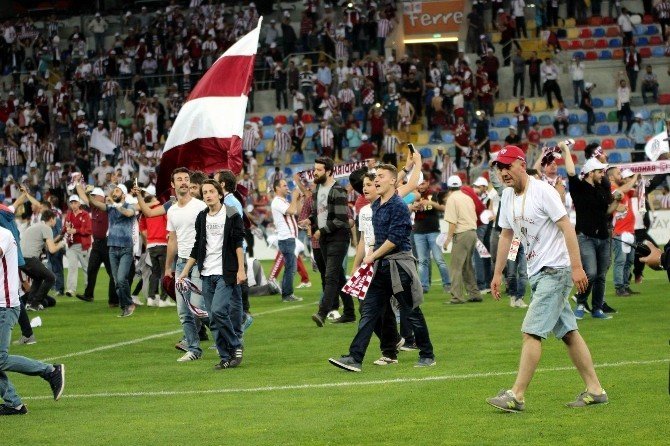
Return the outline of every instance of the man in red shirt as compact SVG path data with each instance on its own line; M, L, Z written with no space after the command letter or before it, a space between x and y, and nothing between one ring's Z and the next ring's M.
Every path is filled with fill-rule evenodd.
M456 164L460 169L461 165L461 159L463 156L468 157L470 150L470 129L463 117L459 117L452 131L456 148L455 153L456 154L455 159Z
M361 160L372 159L375 155L376 150L377 152L377 147L371 142L369 140L367 135L363 134L361 137L362 144L356 150L359 155Z
M78 267L81 266L84 271L87 271L89 260L89 250L91 246L91 236L92 232L91 217L89 213L81 208L81 201L80 197L76 195L69 196L69 204L70 208L65 217L63 227L63 233L67 244L66 257L68 265L67 284L65 294L70 297L74 297L77 289L78 275Z
M610 186L613 194L622 194L622 198L613 214L613 235L617 240L613 240L613 274L616 296L628 296L632 294L639 294L630 290L630 275L635 256L635 249L622 242L635 243L635 217L631 202L631 198L635 195L634 187L639 177L628 169L621 171L615 166L606 171L610 181Z

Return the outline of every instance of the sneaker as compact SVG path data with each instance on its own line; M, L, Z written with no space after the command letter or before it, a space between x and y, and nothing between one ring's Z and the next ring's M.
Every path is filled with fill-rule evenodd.
M71 290L68 290L64 292L65 296L70 297L75 297L75 292Z
M479 303L483 302L483 299L480 297L472 297L468 299L467 302L475 303Z
M414 365L415 368L419 368L435 366L436 365L436 361L432 358L422 357L423 358L419 358L418 362Z
M311 318L315 322L318 327L323 327L324 325L324 320L322 316L320 314L316 313L314 314L313 314Z
M14 345L29 345L36 344L36 340L34 334L28 337L22 336L21 337L21 338L13 342Z
M617 288L615 291L615 295L619 297L627 297L631 295L625 288Z
M0 406L0 416L11 415L23 415L28 413L27 407L24 403L17 408L4 404Z
M175 349L180 350L178 351L188 352L188 347L185 340L180 340L179 342L175 344Z
M594 318L606 320L608 319L612 319L612 316L603 312L602 310L596 310L592 312L591 316Z
M515 413L523 411L525 408L525 403L517 400L512 390L503 390L495 397L485 399L487 403L503 411Z
M131 296L133 304L137 306L141 306L144 305L141 301L139 297L140 296L134 295L132 296Z
M361 363L355 361L353 357L349 356L342 356L340 359L329 358L329 363L339 368L352 372L359 372L363 369Z
M632 290L629 286L625 288L625 291L632 295L636 295L641 293L640 292Z
M303 282L296 286L297 289L306 288L311 288L312 285L311 282Z
M177 362L183 362L194 361L199 359L201 358L194 353L190 351L187 351L183 356L178 359L177 358Z
M49 383L54 396L54 400L58 401L60 399L64 389L65 383L65 366L62 364L55 364L52 372L42 377Z
M75 297L80 300L87 302L91 302L95 299L91 296L87 296L82 294L76 294Z
M242 348L238 348L237 350L236 348L233 358L232 357L230 361L230 367L237 367L242 363L243 357L243 350Z
M161 308L174 307L176 307L177 306L175 302L174 302L169 298L165 298L167 299L161 300L159 298L158 304L157 306Z
M600 404L608 404L608 397L605 391L603 390L602 394L598 395L593 394L586 391L583 392L578 395L575 401L566 404L566 406L574 408L579 407L584 407L589 405Z
M606 302L604 302L602 307L602 311L607 314L616 314L617 312L614 308L610 307Z
M385 356L383 356L377 360L376 359L373 363L374 365L385 366L387 365L398 364L398 360L397 359L393 359Z
M445 294L449 294L451 291L451 285L447 284L448 285L443 285L443 290Z
M121 314L117 317L121 318L130 317L134 313L136 306L133 304L130 305L130 306L122 310Z
M582 320L584 316L585 311L584 310L584 306L582 305L577 305L573 312L577 320Z
M522 300L524 299L516 299L515 302L515 307L518 308L526 308L529 306Z
M298 297L292 294L293 295L287 296L282 298L282 302L298 302L304 300L300 297Z
M638 284L642 283L643 279L643 276L641 275L637 276L635 276L635 283Z
M147 307L158 307L159 305L160 299L148 298L147 299Z
M214 370L221 370L228 369L232 367L231 362L228 360L221 360L219 363L214 366Z
M342 316L332 321L333 324L341 324L352 323L356 321L356 320L355 316Z
M490 288L486 288L481 290L480 289L480 294L489 294L491 293L491 289Z
M42 311L44 310L44 306L41 304L33 305L35 304L26 304L26 310L29 311Z
M405 339L402 337L400 337L400 338L396 345L396 350L400 350L405 344Z
M253 323L254 319L251 314L245 312L244 317L242 329L243 332L246 332Z
M275 294L277 294L281 293L281 287L275 278L272 278L267 280L267 282L271 291Z
M510 307L516 307L516 299L517 298L513 297L508 298L510 299Z
M418 349L416 343L413 343L409 344L405 344L399 347L399 350L402 351L417 351Z
M341 314L336 310L332 310L327 314L326 319L333 321L341 317Z
M455 297L446 302L446 304L452 304L454 305L459 304L463 304L466 302Z

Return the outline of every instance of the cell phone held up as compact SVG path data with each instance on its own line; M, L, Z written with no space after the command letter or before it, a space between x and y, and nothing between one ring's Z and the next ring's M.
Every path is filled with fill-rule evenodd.
M408 143L408 148L411 155L413 155L415 153L415 149L413 144L412 143Z

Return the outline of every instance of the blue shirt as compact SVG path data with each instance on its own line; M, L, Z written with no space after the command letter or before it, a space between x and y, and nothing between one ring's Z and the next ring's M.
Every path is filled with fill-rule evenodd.
M381 204L381 198L379 198L372 203L371 208L373 217L372 221L375 237L375 251L387 240L395 244L396 248L389 253L409 251L411 250L410 236L412 228L410 211L408 207L397 193L384 204Z
M223 202L224 205L235 208L242 217L244 218L243 208L239 200L231 193L227 193L224 197ZM246 254L247 248L247 244L246 239L243 242L243 250Z
M133 224L136 217L125 217L115 206L107 205L108 218L109 224L107 243L109 247L122 247L133 248L134 244L133 239ZM133 206L125 202L122 207L127 209Z

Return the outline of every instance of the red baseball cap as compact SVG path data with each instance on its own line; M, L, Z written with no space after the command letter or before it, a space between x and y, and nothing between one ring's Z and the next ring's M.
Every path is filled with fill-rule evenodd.
M497 152L497 157L495 163L503 164L508 165L512 164L516 160L521 160L525 162L525 154L522 149L516 146L509 145Z

